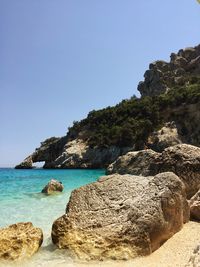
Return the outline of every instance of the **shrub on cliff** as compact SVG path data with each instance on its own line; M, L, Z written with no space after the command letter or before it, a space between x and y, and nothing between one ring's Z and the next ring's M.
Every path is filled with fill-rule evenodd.
M163 116L161 116L161 112L167 108L173 108L184 104L197 103L200 99L200 76L190 76L192 77L187 77L188 81L187 85L174 87L166 94L158 96L138 98L133 97L129 100L124 100L115 106L113 107L109 107L96 111L94 110L89 113L86 119L74 123L73 127L69 128L68 136L77 137L84 132L81 137L86 140L91 147L106 147L114 145L121 147L135 145L136 149L141 149L144 147L150 133L159 128L163 123Z

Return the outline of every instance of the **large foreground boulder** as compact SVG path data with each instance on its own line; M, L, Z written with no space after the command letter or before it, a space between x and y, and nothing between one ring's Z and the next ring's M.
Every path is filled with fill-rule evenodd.
M162 172L166 172L170 171L175 173L184 183L186 187L186 191L188 198L192 197L200 188L200 148L191 145L183 144L172 146L167 148L161 153L155 152L152 150L144 150L136 152L130 152L120 157L113 163L108 167L107 172L109 174L116 173L123 174L128 173L128 174L148 176L149 175L155 175Z
M190 207L190 213L191 219L192 219L200 221L200 190L190 199L189 203Z
M40 228L36 228L32 225L33 224L29 222L27 223L19 223L8 226L10 227L0 229L0 259L3 260L19 260L30 257L31 256L36 252L37 252L43 241L43 234L41 229Z
M49 195L57 192L62 192L64 188L63 184L60 182L54 179L50 179L52 180L43 188L41 192Z
M126 259L133 258L139 255L147 255L161 246L165 241L182 228L183 224L189 220L189 208L186 199L184 183L174 174L169 172L156 175L155 177L145 177L129 175L114 175L102 177L96 182L87 185L73 191L66 209L66 214L61 217L54 222L52 228L52 241L60 248L68 248L76 254L79 258L88 260L119 259Z

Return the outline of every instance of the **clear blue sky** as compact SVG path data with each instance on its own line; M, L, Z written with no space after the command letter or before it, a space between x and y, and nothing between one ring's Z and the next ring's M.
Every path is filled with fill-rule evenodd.
M169 60L169 54L185 47L197 45L200 41L200 4L195 0L64 0L0 0L0 124L0 166L13 166L18 163L36 148L47 137L64 135L74 120L79 120L85 117L90 110L102 108L116 103L137 93L137 86L150 62L158 59Z

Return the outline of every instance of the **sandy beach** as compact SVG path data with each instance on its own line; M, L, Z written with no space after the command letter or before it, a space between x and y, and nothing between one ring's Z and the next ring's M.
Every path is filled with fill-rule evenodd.
M86 263L88 264L80 263L72 263L68 265L67 263L57 264L56 266L62 267L66 266L71 267L84 267L88 266L95 267L106 267L110 266L115 267L121 267L123 264L123 267L139 267L143 266L148 267L184 267L187 263L195 246L200 242L200 224L196 222L190 222L185 224L182 230L177 233L171 238L161 247L149 256L138 258L134 260L125 262L115 262L113 261L97 263ZM55 267L55 265L47 264L41 266Z

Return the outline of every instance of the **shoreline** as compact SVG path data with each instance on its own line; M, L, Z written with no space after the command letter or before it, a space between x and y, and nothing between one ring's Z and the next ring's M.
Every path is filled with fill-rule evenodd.
M148 267L184 267L188 262L190 258L195 247L199 244L200 240L200 224L194 221L190 221L184 225L182 229L169 239L158 249L148 256L135 258L135 259L127 261L123 261L93 262L84 263L76 262L72 265L68 265L75 267L89 267L87 266L96 267L110 267L108 266L117 267L121 267L122 265L125 267L139 267L143 266ZM69 266L64 263L65 264L59 264L55 266L60 267ZM48 263L48 267L54 267L54 265L49 264ZM46 267L47 265L42 265Z
M69 251L65 251L67 258L59 257L63 252L63 250L56 250L59 254L54 256L52 260L42 260L37 259L37 254L39 257L39 252L35 254L35 256L23 262L7 264L0 264L0 267L51 267L121 267L123 264L123 267L139 267L143 266L148 267L184 267L188 262L190 258L195 247L199 244L200 240L200 224L194 221L190 221L184 225L182 229L169 239L158 249L148 256L135 258L135 259L127 261L119 261L87 262L83 262L76 260L69 256ZM49 249L48 253L53 253L52 249L50 245L48 245Z

